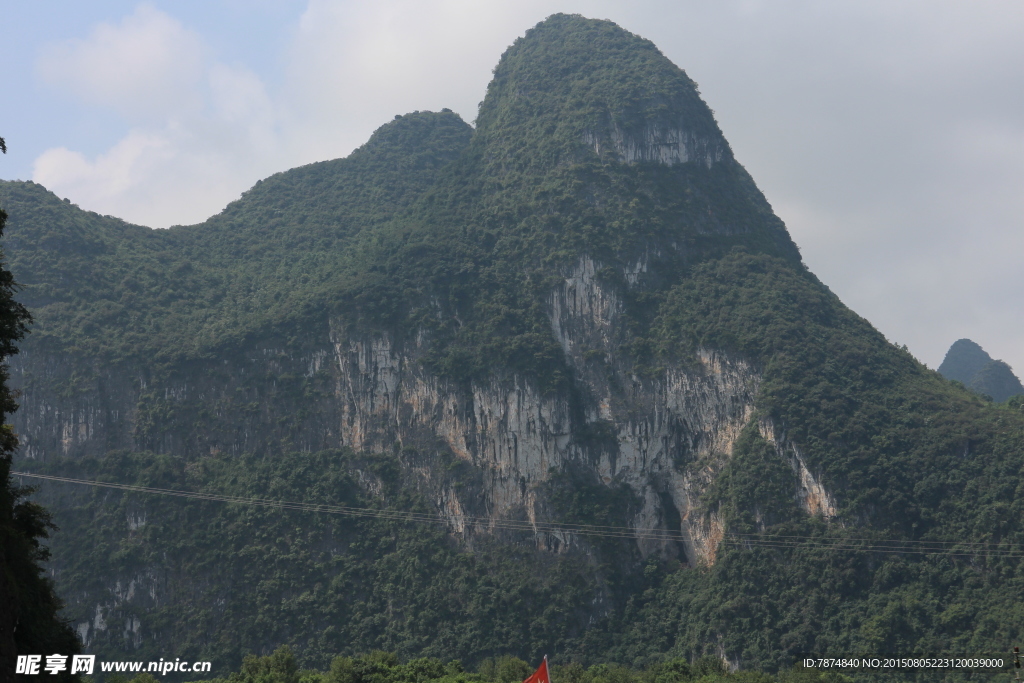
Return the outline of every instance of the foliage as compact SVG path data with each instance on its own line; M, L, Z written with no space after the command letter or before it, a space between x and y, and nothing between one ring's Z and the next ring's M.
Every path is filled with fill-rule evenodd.
M1016 401L994 406L922 366L847 309L809 274L771 257L739 251L695 268L690 277L670 293L652 331L651 345L667 356L684 356L701 347L729 350L758 364L763 372L758 414L737 442L730 462L708 496L732 533L807 539L794 547L727 544L712 568L674 573L632 605L612 659L639 662L666 652L696 656L715 643L750 665L776 669L804 654L1002 653L1022 637L1024 570L1020 556L1004 557L1000 548L1018 548L1021 536L1024 415ZM761 419L772 419L799 448L806 463L835 497L839 519L830 523L800 512L794 502L795 476L755 428ZM940 552L878 552L881 539L931 542ZM820 544L845 540L850 550L829 550ZM971 675L946 672L947 681Z
M685 354L700 346L729 350L755 361L763 370L764 378L758 402L760 410L781 426L814 471L826 473L826 482L837 494L841 515L910 538L954 538L1002 542L1017 525L1009 508L996 519L976 517L978 503L1014 500L1021 471L1021 413L990 404L946 381L891 344L807 273L767 256L738 252L696 268L691 278L673 290L655 326L655 340L663 353Z
M349 158L295 169L263 181L206 224L155 231L77 210L34 184L3 183L0 195L12 209L11 258L26 286L22 299L39 312L33 349L72 357L85 380L105 367L169 374L192 359L232 360L248 340L273 336L289 343L326 324L340 338L387 334L399 345L422 342L422 363L441 377L468 383L493 373L516 373L544 389L576 400L575 376L551 330L550 295L583 256L599 261L603 286L622 300L623 336L612 351L623 374L656 379L672 366L700 371L695 354L708 348L748 362L761 377L755 412L700 510L718 515L729 532L712 567L684 569L611 541L548 554L512 540L454 539L443 531L387 520L63 489L58 513L65 532L52 541L62 588L68 596L99 594L106 576L134 576L133 590L181 599L149 606L152 636L138 647L142 658L171 643L181 656L243 665L236 678L340 683L478 676L507 683L524 672L505 656L564 655L566 677L583 683L666 682L704 677L758 680L759 674L728 676L693 664L724 654L744 668L783 672L801 654L983 654L1005 650L1021 634L1021 559L997 552L1021 539L1024 418L1019 399L993 405L932 373L847 308L804 268L785 228L730 151L694 84L650 44L608 23L556 14L515 43L501 59L473 130L452 113L414 113L387 124ZM61 474L232 495L428 511L394 456L299 452L285 448L264 458L115 452L99 459L31 465ZM567 471L552 476L546 493L562 519L618 526L637 505L625 492ZM725 151L714 164L619 163L614 142L676 124ZM811 518L798 506L795 452L778 450L758 427L771 422L834 499L835 518ZM142 438L169 422L157 395L143 394L138 403ZM615 431L599 422L572 436L594 452L614 447ZM942 544L950 553L883 552L869 546L883 539ZM89 647L113 655L132 644L118 631L96 634ZM67 614L83 624L96 605L71 601ZM267 655L282 643L293 648L296 665L285 654L242 660L246 651ZM481 668L475 675L439 664L451 657ZM779 535L799 538L785 547L754 543ZM780 673L780 680L814 679L815 672ZM412 657L436 657L411 673ZM381 484L381 495L369 495L366 480Z
M980 395L989 397L1001 403L1014 395L1024 394L1024 387L1012 371L1009 365L1002 361L992 359L979 345L968 339L960 339L952 344L938 370L941 375L951 380L959 381Z
M247 656L239 672L234 672L225 677L207 680L218 683L518 683L533 672L533 667L524 660L508 656L484 660L475 673L467 672L460 661L452 660L446 663L436 658L424 657L402 662L393 652L375 651L355 657L335 657L327 671L298 670L294 657L286 645L269 655L261 657ZM560 683L773 683L848 683L849 679L841 675L810 670L794 669L777 676L748 672L728 672L719 659L705 657L692 662L685 660L671 660L640 670L613 665L596 665L586 668L575 662L550 668L551 679ZM134 678L130 683L149 683Z
M552 280L586 252L610 266L631 265L647 254L661 287L679 280L687 264L739 243L797 260L796 248L749 177L729 153L711 168L696 164L621 164L583 144L584 132L622 125L640 136L648 124L685 125L729 149L691 80L647 42L608 23L556 15L509 48L483 103L475 132L451 112L409 114L381 127L368 143L347 158L294 169L266 179L203 225L151 230L80 210L32 183L0 182L0 196L13 212L9 246L13 266L26 287L21 299L37 313L33 346L78 357L83 367L114 362L170 363L219 353L252 336L294 331L332 315L351 329L394 332L400 341L425 332L434 342L426 363L443 375L466 380L505 366L553 387L565 387L570 378L545 313Z
M25 307L14 300L17 286L0 253L0 681L14 680L15 659L18 654L38 654L58 652L69 656L80 651L78 642L69 627L57 616L62 605L51 581L44 573L43 566L49 557L49 550L40 544L55 527L47 510L26 498L32 491L18 485L10 475L12 459L18 445L17 437L5 419L17 408L15 392L11 391L6 360L18 352L17 342L24 337L31 317ZM4 231L7 214L0 208L0 236ZM6 153L6 145L0 137L0 151ZM67 680L75 678L64 672L60 678Z
M183 658L237 664L245 652L268 652L281 643L290 644L305 666L325 666L332 657L383 648L411 656L457 657L472 662L513 651L535 658L547 651L562 651L586 629L595 595L614 605L636 589L619 574L612 586L607 573L579 554L553 554L475 534L471 552L444 528L369 517L353 517L48 484L44 501L59 503L63 532L53 539L54 565L68 600L66 614L75 623L93 623L97 606L76 597L104 595L107 576L133 577L123 589L137 597L103 613L107 623L128 623L139 606L146 607L145 637L135 644L129 631L85 629L90 651L111 659L157 659L171 651ZM358 456L340 452L282 453L270 458L210 456L191 463L161 455L114 453L101 460L53 461L41 469L69 476L252 498L431 513L433 509L395 474L398 469L394 456ZM366 487L381 491L381 498L368 494Z
M471 129L453 113L416 113L399 117L376 132L369 142L345 159L313 164L269 177L203 225L153 230L81 210L33 183L1 182L0 193L12 216L7 248L24 289L19 299L35 310L36 324L32 345L81 357L87 361L159 360L165 363L184 358L204 357L214 350L268 329L293 329L297 322L321 317L336 272L343 272L350 242L362 232L370 232L415 199L432 182L438 167L450 161L464 146Z

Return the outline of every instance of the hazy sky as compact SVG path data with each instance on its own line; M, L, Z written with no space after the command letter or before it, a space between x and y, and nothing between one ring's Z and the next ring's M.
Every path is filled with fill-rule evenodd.
M846 302L892 339L935 368L954 339L970 337L1024 375L1024 1L860 0L547 1L376 0L372 2L264 0L33 2L0 0L4 32L0 47L0 131L10 150L0 161L0 178L34 180L87 209L156 227L199 222L217 212L260 178L297 165L346 155L397 113L450 107L472 122L495 63L514 38L551 13L562 11L609 19L651 40L698 83L741 163L747 167L795 238L810 268Z

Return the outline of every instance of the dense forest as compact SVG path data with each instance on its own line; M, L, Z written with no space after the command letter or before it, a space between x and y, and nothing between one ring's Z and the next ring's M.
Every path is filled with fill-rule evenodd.
M803 656L922 655L1004 656L1023 636L1024 397L994 403L931 371L845 306L803 265L796 245L733 153L692 81L649 42L606 22L555 14L507 49L472 127L450 111L398 115L349 157L277 173L203 224L156 231L80 210L33 183L0 183L0 201L12 216L4 247L36 323L10 375L23 394L17 471L220 497L338 506L378 512L359 516L42 481L37 495L62 529L50 539L52 574L85 649L109 659L156 659L167 654L216 662L222 680L353 683L448 680L510 683L548 653L559 683L840 680L792 668ZM845 672L859 680L991 680L989 671ZM558 525L593 525L605 532L560 531ZM418 513L434 522L411 522L387 511Z
M13 456L19 445L17 436L6 420L17 408L16 393L10 386L5 361L18 352L18 342L23 339L32 316L23 305L15 300L17 285L0 251L0 683L15 680L16 657L20 653L58 650L71 654L79 652L80 644L59 613L63 605L50 578L46 576L44 564L50 555L44 541L55 528L49 512L28 498L34 490L19 485L10 474ZM7 213L0 207L0 237L6 228ZM0 153L7 154L6 141L0 136Z
M378 650L359 657L338 657L332 660L329 668L323 671L299 669L292 652L285 646L266 657L249 656L245 659L240 670L216 681L237 683L421 683L518 683L533 673L531 666L523 660L508 656L484 660L476 672L466 671L460 661L453 660L446 663L436 658L419 658L402 663L393 653ZM844 683L850 679L840 674L796 667L776 676L746 672L729 672L720 660L714 657L704 657L692 662L680 659L669 660L643 670L634 670L615 664L594 665L588 668L575 664L551 667L550 679L568 683L688 683L692 681L746 683ZM151 683L151 676L138 676L130 683Z

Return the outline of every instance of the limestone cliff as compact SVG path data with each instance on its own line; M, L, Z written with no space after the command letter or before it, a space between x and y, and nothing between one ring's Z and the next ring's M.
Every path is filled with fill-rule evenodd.
M545 642L557 642L559 619L569 613L579 634L624 605L648 568L710 565L720 560L729 531L721 487L745 437L758 433L783 471L780 509L832 522L841 505L823 460L762 402L773 353L740 343L735 330L717 338L665 330L697 318L709 329L728 306L776 285L724 286L677 310L695 270L708 263L765 259L752 269L786 283L771 305L743 309L761 324L806 287L832 305L804 268L785 227L737 160L693 82L650 43L609 23L556 14L515 42L498 65L473 129L449 110L396 116L350 157L283 172L260 183L204 224L155 231L77 210L33 183L0 183L0 195L12 216L8 253L39 324L9 371L23 398L13 423L22 440L21 467L101 468L116 479L120 458L178 470L177 481L204 487L203 469L245 462L334 457L339 480L381 507L427 502L447 534L438 545L476 552L497 545L530 554L534 564L578 562L574 576L592 578L591 592L550 619ZM376 587L360 571L380 558L336 540L350 531L338 524L310 542L310 555L268 582L210 543L199 555L235 567L226 579L217 565L189 564L190 538L165 556L158 545L171 535L166 516L203 527L207 521L164 509L165 520L131 498L100 499L89 502L102 527L81 526L105 571L55 555L53 572L74 574L65 593L80 636L89 648L146 649L156 637L194 639L194 652L203 651L205 635L173 635L171 612L184 605L209 630L246 611L246 592L266 591L248 648L287 641L298 628L308 644L349 615L346 601L368 595L376 629L401 629L403 606L393 600L394 583ZM601 551L602 538L566 528L565 489L614 495L615 548ZM64 519L74 519L80 495L59 488L51 501ZM396 468L393 480L352 459L383 453ZM337 582L335 609L315 618L304 611ZM240 531L241 555L270 551ZM533 624L517 602L500 617ZM280 616L297 593L301 619ZM311 585L287 586L279 577L300 575ZM498 633L488 612L478 630ZM486 604L487 586L465 603ZM465 652L498 652L492 641ZM507 579L532 591L533 577ZM273 481L253 488L266 497Z
M541 394L531 379L500 372L466 387L432 374L420 362L429 340L418 334L413 344L397 345L389 335L345 337L340 323L330 321L298 349L260 343L241 354L188 365L160 384L150 384L143 368L107 367L69 396L36 388L68 386L77 367L31 351L13 359L12 380L25 391L14 424L22 439L22 458L39 460L102 454L111 449L150 450L195 459L211 453L271 452L282 447L310 451L342 447L368 452L417 451L461 459L478 470L478 488L454 490L443 471L410 464L406 479L429 493L455 533L467 535L490 532L487 523L464 524L462 516L556 522L540 491L549 477L572 464L608 485L626 484L640 502L631 519L642 553L678 554L691 565L713 562L721 533L712 502L701 497L729 459L737 436L754 416L761 373L750 362L715 349L700 349L695 363L669 367L654 376L638 376L617 352L624 337L621 293L600 281L601 263L584 255L549 295L550 326L576 378L572 394ZM768 421L759 428L798 475L799 485L793 493L809 514L835 515L831 494L808 469L796 447ZM564 549L580 542L573 534L556 538L542 531L535 541L542 547ZM681 531L682 543L644 538L651 531ZM623 273L623 282L641 282L646 265L641 261Z

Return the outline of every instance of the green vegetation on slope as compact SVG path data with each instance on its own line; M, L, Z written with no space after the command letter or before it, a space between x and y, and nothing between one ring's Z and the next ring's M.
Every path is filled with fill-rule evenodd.
M377 651L355 657L338 657L332 660L330 668L323 671L300 669L290 649L283 647L266 656L247 655L239 671L213 680L219 683L518 683L533 673L533 666L520 659L506 656L484 660L475 673L468 672L458 660L444 662L436 658L417 658L402 663L394 653ZM692 663L684 660L671 660L639 671L616 665L596 665L586 668L577 663L550 667L551 680L561 683L762 683L844 683L850 679L835 673L812 670L792 669L776 677L754 672L728 672L721 661L711 656ZM152 677L143 675L132 679L131 683L152 683Z
M697 655L716 642L748 664L775 670L801 654L1000 653L1024 636L1024 566L1020 552L1024 514L1024 400L994 406L936 375L887 342L810 276L772 258L739 252L699 267L669 295L654 329L653 342L667 355L692 353L698 346L729 349L755 361L764 369L758 417L745 431L709 499L731 533L807 539L795 547L729 546L707 572L676 572L626 610L613 659L639 662L663 652ZM772 418L798 446L809 468L822 475L837 504L838 519L830 523L805 515L795 504L796 475L762 438L755 424L758 418ZM898 553L884 553L866 548L880 540L930 541L948 551L921 555L913 545ZM853 549L841 551L822 549L823 540L847 540ZM1000 555L1006 546L1018 549L1014 557Z
M968 384L968 388L981 395L1000 402L1007 400L1011 397L1024 394L1024 386L1014 374L1011 367L1002 360L992 360L980 369Z
M733 160L707 106L700 101L694 83L650 43L608 23L558 14L532 29L503 55L480 111L475 132L464 155L447 169L404 221L393 224L342 291L343 311L355 324L407 334L428 331L434 343L427 365L442 375L465 379L483 376L502 366L536 379L547 388L566 388L568 373L561 351L551 334L548 308L551 289L584 253L598 260L611 272L646 261L648 286L659 291L681 280L692 263L720 254L737 244L799 262L796 248L745 170ZM641 140L651 125L686 125L694 134L721 142L725 157L709 167L703 164L621 163L613 151L614 125ZM606 144L601 155L586 143L588 131Z
M609 542L604 564L579 553L557 554L531 549L525 535L491 540L478 536L470 552L441 526L211 502L47 484L44 502L60 501L62 531L51 543L63 593L69 598L65 614L74 624L91 623L85 634L89 650L109 659L131 658L156 660L172 650L177 657L237 665L244 652L268 651L285 642L293 647L307 666L326 666L331 656L380 649L394 650L404 657L431 656L475 662L512 651L537 659L546 652L562 652L586 631L595 599L612 609L644 585L645 577L620 570L621 558L636 558L628 539ZM435 513L400 475L418 455L357 457L347 452L281 453L274 458L209 457L193 462L151 454L112 454L101 460L53 461L41 470L74 477L255 498ZM149 595L145 637L137 644L121 629L95 630L96 605L76 597L107 594L109 577L133 577L120 594ZM626 509L613 505L606 488L577 483L560 498L560 513L569 519L594 519L603 524L624 525ZM103 610L102 620L112 624L130 623L138 602Z
M292 330L335 313L355 329L393 332L401 340L426 331L435 342L428 363L441 374L466 379L503 366L561 387L568 375L545 313L552 282L584 252L612 267L631 265L647 254L652 283L660 289L679 281L688 265L739 244L798 261L795 247L746 172L732 158L710 112L685 74L647 42L608 23L557 15L509 48L483 103L475 132L451 112L410 114L384 126L347 159L310 165L270 177L202 225L155 231L80 211L32 183L1 183L0 194L13 215L8 250L25 289L21 299L36 312L37 332L31 344L81 356L83 363L205 357L255 335ZM681 120L696 134L721 141L726 156L709 168L702 164L618 163L610 151L599 155L583 141L586 130L609 139L614 125L641 136L646 125L681 125Z
M655 326L657 343L664 352L684 354L700 346L731 350L757 363L765 374L757 407L785 430L812 469L826 473L827 482L837 495L840 516L915 539L944 531L962 540L1004 542L1008 533L1021 531L1010 507L996 519L975 517L979 503L1015 500L1024 456L1024 413L1009 404L992 406L937 375L891 344L809 275L773 258L739 252L697 268L689 279L671 292Z
M623 298L626 335L614 361L645 378L692 359L700 348L723 350L749 362L763 377L755 416L704 503L734 534L803 537L796 547L724 544L713 567L687 570L640 558L626 543L586 546L583 552L552 555L498 542L460 549L442 532L371 520L308 519L289 512L79 492L53 545L66 595L103 592L102 578L140 571L139 584L179 597L174 613L154 602L153 638L142 641L140 657L171 641L182 656L239 662L243 653L290 643L305 665L325 668L330 657L382 648L410 656L479 660L511 652L534 660L545 651L585 663L615 661L643 669L675 657L690 661L723 652L745 667L778 670L802 654L980 654L1003 651L1021 636L1022 567L1018 556L1000 556L997 547L1021 544L1024 415L1020 400L993 406L929 371L855 315L803 268L785 229L729 151L714 164L618 163L614 139L685 121L695 135L714 141L721 135L689 79L646 42L606 22L555 15L511 47L496 70L474 132L451 113L409 115L387 125L349 159L299 169L268 179L205 225L155 232L77 211L33 185L5 184L2 191L17 219L9 248L27 286L24 299L39 310L38 344L97 360L164 363L236 352L246 338L272 331L281 338L334 316L352 334L390 332L399 344L421 333L430 347L423 362L441 376L465 380L512 369L548 390L572 393L573 374L551 330L548 296L583 255L600 261L602 282ZM198 457L188 462L149 452L46 465L54 471L173 488L429 511L395 476L404 456L280 453L269 459ZM634 503L619 491L567 476L549 493L563 519L621 524ZM798 476L755 427L762 419L781 430L835 499L837 519L809 518L794 499ZM823 549L820 539L940 541L960 555ZM362 491L353 468L372 472L386 484L383 501ZM113 654L131 640L110 631L89 647ZM165 576L143 576L163 554L179 564ZM648 269L632 289L622 273L643 259ZM71 603L68 614L84 621L96 605Z
M6 268L4 256L0 251L0 681L13 681L17 655L59 651L69 655L79 652L79 644L72 631L59 617L61 605L52 580L44 574L44 564L49 557L49 551L41 542L55 528L47 511L27 498L31 490L18 486L10 475L12 461L19 439L5 419L17 409L16 394L11 389L6 361L18 351L17 342L23 338L31 318L29 312L13 298L17 288L11 271ZM0 236L4 232L7 213L0 207ZM0 137L0 151L6 153L4 142ZM60 678L66 681L69 677L65 672Z
M33 311L36 321L31 347L73 354L89 362L163 360L203 357L218 349L239 344L247 335L284 330L323 316L337 290L337 277L354 258L349 246L362 232L371 232L414 201L431 184L439 168L457 156L467 143L472 129L451 112L423 113L402 116L378 130L368 143L344 159L314 164L269 177L201 226L153 230L79 210L34 183L0 182L0 198L12 216L6 246L23 291L18 298Z
M960 339L951 346L938 370L940 374L948 379L960 382L979 394L1000 402L1019 394L1024 394L1024 387L1012 371L1009 365L1002 361L992 359L979 345L968 339Z

